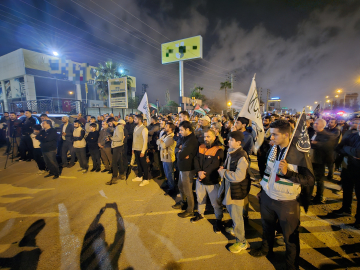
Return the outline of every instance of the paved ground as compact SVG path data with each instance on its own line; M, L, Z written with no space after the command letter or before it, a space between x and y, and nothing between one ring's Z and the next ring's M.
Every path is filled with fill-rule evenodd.
M237 254L230 253L227 248L235 239L228 234L215 234L212 229L214 214L205 215L207 219L195 224L190 223L189 219L182 219L177 216L178 211L172 209L173 199L165 195L160 188L162 181L152 181L148 186L139 187L138 182L122 181L115 185L109 186L103 184L110 179L108 174L90 172L84 175L77 171L79 164L70 169L64 169L60 179L54 180L35 175L37 170L35 162L16 162L4 170L6 157L0 156L0 268L15 269L282 269L284 260L284 247L277 247L275 259L271 262L264 258L253 258L247 251ZM301 269L360 269L360 232L345 225L355 221L353 217L328 219L326 213L339 207L341 197L338 193L339 186L334 181L326 183L326 195L329 199L327 205L311 206L308 214L302 213L301 220ZM261 226L258 201L255 196L260 189L255 183L251 188L250 201L251 207L249 224L246 228L246 237L253 247L259 245L261 240ZM224 219L231 219L227 213Z

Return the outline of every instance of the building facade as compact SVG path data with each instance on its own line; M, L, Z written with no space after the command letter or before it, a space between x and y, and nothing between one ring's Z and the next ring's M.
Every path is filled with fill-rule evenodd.
M86 63L80 63L61 57L57 57L24 49L19 49L15 51L0 57L0 112L15 110L19 109L19 103L23 107L40 112L52 110L54 112L78 112L80 104L89 107L106 107L107 105L100 99L95 87L96 68ZM131 96L135 96L136 86L136 78L132 76L133 80L131 90ZM49 110L49 103L51 106Z

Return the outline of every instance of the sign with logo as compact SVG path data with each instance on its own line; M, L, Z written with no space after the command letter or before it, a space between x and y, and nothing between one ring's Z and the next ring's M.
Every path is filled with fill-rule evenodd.
M128 78L124 77L123 78L119 78L113 79L108 80L108 84L109 102L109 107L114 108L128 108L128 104L127 83L127 79Z
M203 58L202 37L201 35L193 37L184 39L165 43L161 45L162 57L162 64L166 64L180 61L192 59Z

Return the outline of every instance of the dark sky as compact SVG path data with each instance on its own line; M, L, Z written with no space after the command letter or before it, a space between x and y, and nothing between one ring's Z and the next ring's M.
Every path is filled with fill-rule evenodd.
M284 1L266 0L203 1L185 0L178 1L112 0L1 0L0 5L0 55L22 48L48 53L55 49L73 61L86 62L96 66L100 62L111 59L121 62L137 79L138 91L141 91L141 83L148 84L149 101L154 103L157 98L164 103L166 89L170 89L171 99L178 101L178 64L161 65L160 44L169 41L199 35L203 35L204 49L204 59L185 62L185 95L189 94L192 87L196 84L204 87L203 93L211 98L224 99L224 94L219 89L220 82L226 80L228 72L236 73L235 91L247 93L252 77L256 73L257 86L263 89L271 89L271 96L281 96L283 106L300 110L303 106L313 105L315 100L323 103L325 95L335 95L335 90L341 88L350 92L359 92L360 84L355 83L360 74L360 1L354 0L310 0L290 0Z

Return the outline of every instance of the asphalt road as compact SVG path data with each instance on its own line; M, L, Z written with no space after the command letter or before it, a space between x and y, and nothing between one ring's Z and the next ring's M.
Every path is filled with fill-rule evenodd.
M285 247L275 247L275 258L271 262L265 258L253 258L247 250L237 254L230 253L226 248L236 240L225 232L216 235L211 227L215 219L213 212L208 213L205 220L192 224L189 219L182 219L177 216L178 211L171 208L175 201L161 190L162 181L152 181L146 187L138 187L139 182L132 182L133 172L127 182L123 181L111 186L104 185L111 177L105 173L91 173L83 174L77 171L79 165L64 169L59 179L45 179L41 176L36 175L37 170L35 162L17 162L4 169L6 157L2 156L4 149L0 150L0 268L11 269L284 269ZM301 248L301 269L360 269L360 231L345 225L354 222L354 217L330 219L325 215L333 209L339 208L341 204L341 195L336 180L326 183L325 196L329 199L325 205L311 206L307 215L302 211L300 232ZM246 237L253 248L260 245L262 232L258 201L255 197L259 190L258 184L254 183L251 190L250 203L249 224L246 228ZM256 162L252 162L254 171L256 173ZM226 212L225 220L231 219Z

